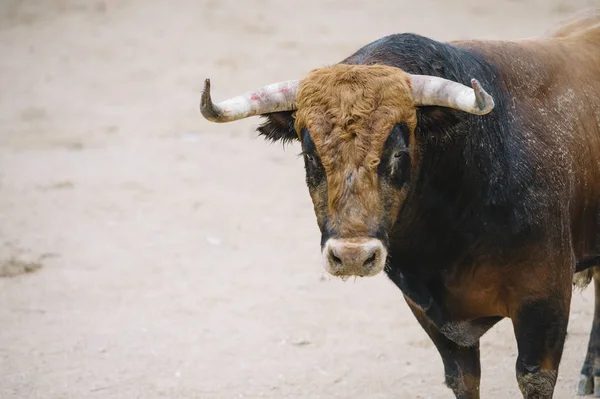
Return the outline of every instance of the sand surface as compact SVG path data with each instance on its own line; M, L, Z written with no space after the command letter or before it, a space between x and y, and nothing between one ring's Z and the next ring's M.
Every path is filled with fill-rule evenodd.
M269 145L256 137L257 118L224 125L210 124L201 118L197 107L204 77L211 77L216 100L278 80L298 78L313 68L334 63L375 38L395 32L414 32L442 40L469 38L509 39L539 35L581 7L600 5L598 0L477 1L237 0L0 0L0 271L13 277L0 278L0 398L125 398L370 398L453 398L444 383L440 356L405 305L398 289L384 275L345 282L326 276L319 262L319 235L307 190L298 146ZM514 375L516 348L509 320L490 331L482 340L482 398L520 397ZM573 398L591 324L594 297L590 289L574 294L569 332L555 398Z

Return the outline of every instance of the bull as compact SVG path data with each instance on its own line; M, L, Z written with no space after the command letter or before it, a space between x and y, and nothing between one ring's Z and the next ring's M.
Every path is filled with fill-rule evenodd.
M210 81L206 79L200 106L202 115L211 122L228 122L259 115L264 119L257 132L272 141L301 143L307 183L320 231L323 267L334 276L374 276L383 270L401 291L411 311L432 340L443 359L446 385L461 399L480 398L480 337L503 318L511 318L518 348L515 377L524 398L552 398L566 337L573 286L594 282L596 301L593 326L578 388L579 394L600 396L600 156L600 10L594 10L536 38L514 41L463 41L441 42L411 33L389 35L364 46L339 63L311 71L304 79L281 82L217 103L211 100Z

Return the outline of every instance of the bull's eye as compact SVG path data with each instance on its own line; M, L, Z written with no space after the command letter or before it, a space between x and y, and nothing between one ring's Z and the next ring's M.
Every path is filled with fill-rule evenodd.
M306 180L309 188L314 188L318 186L325 178L325 173L319 158L317 154L312 154L304 153L305 160Z
M395 187L399 188L408 180L410 173L410 157L408 156L411 150L409 146L408 137L409 129L405 123L397 123L392 129L384 145L384 149L381 156L381 161L378 167L378 174L389 182Z
M306 181L309 189L313 189L319 186L326 178L324 169L322 165L314 143L307 129L303 129L302 150L303 150L301 154L303 155L306 174Z

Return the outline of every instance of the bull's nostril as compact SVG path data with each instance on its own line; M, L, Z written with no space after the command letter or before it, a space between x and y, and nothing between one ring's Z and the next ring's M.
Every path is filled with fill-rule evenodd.
M341 267L342 265L342 260L332 252L330 252L330 261L337 267Z
M368 259L367 258L363 264L364 268L365 267L371 266L375 261L377 256L377 252L375 251Z

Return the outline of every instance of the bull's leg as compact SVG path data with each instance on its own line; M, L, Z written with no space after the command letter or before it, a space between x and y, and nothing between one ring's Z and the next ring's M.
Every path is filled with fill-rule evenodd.
M518 357L516 365L517 380L524 399L552 399L567 330L571 289L567 292L554 292L552 298L531 301L521 305L513 318L514 327L518 349Z
M595 306L593 323L590 335L587 353L581 372L578 390L579 395L593 395L600 398L600 269L595 267L593 276L595 292Z
M417 319L434 343L440 354L444 365L446 385L452 390L458 399L480 399L479 389L481 369L480 371L480 363L479 342L477 341L473 346L467 347L462 347L447 338L441 333L437 327L430 322L421 310L409 301L407 301L410 308Z

